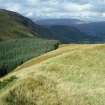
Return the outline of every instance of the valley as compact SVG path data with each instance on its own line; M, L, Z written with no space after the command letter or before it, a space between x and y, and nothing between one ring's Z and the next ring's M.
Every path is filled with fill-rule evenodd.
M35 21L28 18L16 12L11 11L3 9L0 9L0 105L104 105L105 101L105 59L104 60L105 54L105 49L104 22L91 23L87 23L78 19L51 19L39 20Z

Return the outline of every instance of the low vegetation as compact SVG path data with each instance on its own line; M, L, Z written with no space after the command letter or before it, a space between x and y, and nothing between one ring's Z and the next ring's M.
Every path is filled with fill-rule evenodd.
M36 37L51 39L51 35L52 35L50 31L51 30L49 30L46 28L42 26L38 25L34 22L28 18L23 16L20 14L12 11L4 10L0 9L0 41L8 40L10 39L23 38L27 38L25 37L31 38L29 37L34 38Z
M10 83L17 79L17 77L16 76L12 76L8 78L3 80L0 80L0 89L2 89L9 85Z
M1 41L13 38L32 37L33 36L32 31L28 31L30 30L26 27L28 26L25 26L23 22L26 21L24 19L22 20L19 16L18 14L17 17L15 13L4 10L0 10L0 39Z
M0 42L0 77L3 76L18 66L22 64L26 61L34 57L36 57L42 54L55 49L58 47L59 43L57 41L53 41L47 40L36 38L37 39L33 38L34 39L30 38L24 38L22 39L17 39L11 40Z
M47 79L46 77L42 76L38 75L40 76L36 76L35 78L30 78L30 77L26 79L25 79L19 83L19 85L15 87L11 90L10 90L8 95L7 93L7 98L6 96L5 100L7 103L7 105L59 105L59 103L56 90L55 91L56 85L57 84L53 83L53 81ZM24 95L23 93L24 91Z
M105 46L104 44L102 45L66 45L56 50L43 55L28 62L24 64L24 68L22 65L22 69L20 66L20 69L14 72L5 77L8 78L13 75L17 77L18 82L15 83L11 86L6 89L6 93L4 90L4 93L0 94L0 101L1 105L78 105L104 105L105 101L104 99L105 97L105 68L105 64L104 66L105 60L104 58L105 54ZM41 60L41 58L42 58L42 62L36 64L37 61Z

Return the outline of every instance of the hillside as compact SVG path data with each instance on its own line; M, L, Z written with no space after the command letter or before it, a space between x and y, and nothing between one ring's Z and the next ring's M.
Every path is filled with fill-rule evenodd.
M36 24L31 20L15 12L11 11L4 10L0 9L0 38L1 42L3 40L14 38L18 38L31 37L36 37L34 36L39 37L44 37L44 35L50 34L48 30L47 29Z
M84 32L89 35L103 37L105 40L105 28L104 30L105 26L105 21L100 21L102 22L91 22L86 24L82 24L76 25L77 28L83 32Z
M26 61L32 58L33 57L35 57L52 50L56 49L58 45L58 41L43 39L45 33L47 36L46 32L48 33L47 29L40 26L34 23L34 22L27 18L17 13L10 11L0 9L0 77L3 76L8 73L12 70Z
M97 43L101 42L102 44L102 39L101 39L98 37L94 36L90 36L86 34L85 34L78 29L74 27L62 25L57 25L53 26L49 26L48 28L52 34L51 38L52 36L52 40L53 39L59 40L60 42L65 43Z
M96 23L96 24L92 22L91 23L84 21L83 21L76 19L43 19L41 20L36 21L36 23L43 26L44 27L48 28L51 34L51 38L59 40L64 43L101 43L105 42L104 31L104 26L103 28L104 21L102 25L100 21L100 23Z
M53 40L58 40L63 43L97 43L101 42L102 44L103 40L103 39L96 36L90 36L85 33L85 35L83 32L76 28L71 26L61 25L57 25L49 26L46 27L46 25L44 26L42 25L41 27L40 23L38 26L38 22L35 23L31 20L15 12L4 10L1 9L0 12L0 41L2 41L13 38L15 39L16 38L35 37L34 38L40 37L41 38ZM80 22L83 22L78 20L72 19L71 21L69 20L62 19L62 23L63 22L65 21L65 25L68 21L69 24L74 24L74 23L76 24ZM61 20L55 20L58 21L56 24L58 23L60 24Z
M47 27L52 26L61 25L74 27L78 29L82 32L83 32L88 35L93 36L97 36L105 39L105 30L104 29L105 25L105 21L98 21L94 22L84 21L76 19L44 19L36 21L37 24L42 25Z
M0 42L0 77L5 75L15 68L23 63L28 60L34 57L36 57L49 51L56 49L58 46L58 42L53 40L52 41L50 40L46 40L38 38L33 39L31 38L24 38L20 39L13 39L6 41Z
M105 95L105 74L105 58L104 60L105 52L105 45L103 44L91 45L80 45L76 44L78 45L67 45L63 46L56 50L43 55L37 58L31 60L27 62L21 66L16 69L16 70L5 77L1 79L0 100L1 105L78 105L104 105L105 101L104 99Z

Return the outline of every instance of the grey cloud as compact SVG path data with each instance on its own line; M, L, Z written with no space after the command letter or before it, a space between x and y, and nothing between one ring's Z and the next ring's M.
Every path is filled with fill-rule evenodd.
M105 0L9 0L3 1L5 0L0 0L0 8L2 8L12 10L20 13L31 18L53 18L54 17L59 18L63 17L72 18L70 17L82 19L84 18L85 19L89 18L88 19L92 20L96 19L94 20L104 20L105 18Z

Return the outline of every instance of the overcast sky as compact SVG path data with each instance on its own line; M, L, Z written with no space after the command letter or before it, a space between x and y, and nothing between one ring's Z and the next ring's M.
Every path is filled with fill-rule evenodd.
M28 17L36 19L45 18L74 18L86 20L90 20L94 21L99 20L105 20L105 0L0 0L0 8L5 9L6 9L18 12Z

